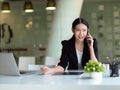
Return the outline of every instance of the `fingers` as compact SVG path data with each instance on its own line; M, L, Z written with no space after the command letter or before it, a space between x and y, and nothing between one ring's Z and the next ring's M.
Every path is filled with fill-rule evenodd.
M87 42L89 46L93 45L93 38L90 33L88 33L87 38Z
M48 74L50 70L49 67L45 67L41 68L42 75L43 74Z
M88 33L87 38L89 38L93 39L90 33Z

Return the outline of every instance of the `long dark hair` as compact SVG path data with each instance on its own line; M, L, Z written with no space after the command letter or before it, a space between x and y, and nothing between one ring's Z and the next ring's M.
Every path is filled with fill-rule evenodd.
M84 67L86 63L86 61L87 63L90 58L90 54L88 45L86 39L84 41L84 45L83 54L81 62L82 63L82 67ZM87 21L85 19L81 18L78 18L74 20L72 24L72 29L75 29L76 25L81 24L81 23L87 26L88 30L89 29L89 25ZM75 37L74 34L70 40L74 43L75 43ZM85 59L86 59L86 60L85 61Z
M72 28L73 30L76 26L77 25L82 23L82 24L86 25L89 30L89 25L87 21L84 19L82 18L78 18L74 20L72 24Z

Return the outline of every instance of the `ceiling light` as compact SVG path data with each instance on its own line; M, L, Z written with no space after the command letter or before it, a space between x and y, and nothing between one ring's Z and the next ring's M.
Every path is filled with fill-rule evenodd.
M56 8L56 4L54 0L47 0L47 3L46 10L55 10Z
M1 12L4 13L10 13L10 9L11 11L10 6L8 2L2 2L1 8Z
M31 2L30 1L26 1L24 5L24 9L26 13L33 12L34 12L33 6Z

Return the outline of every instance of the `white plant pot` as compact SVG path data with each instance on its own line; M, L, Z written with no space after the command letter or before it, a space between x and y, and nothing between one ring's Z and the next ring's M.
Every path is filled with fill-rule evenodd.
M102 72L92 72L90 75L91 78L96 79L101 79L102 77Z

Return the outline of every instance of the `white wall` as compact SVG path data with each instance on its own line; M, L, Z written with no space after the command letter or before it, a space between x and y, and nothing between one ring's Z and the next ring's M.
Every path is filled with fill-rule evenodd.
M50 31L51 31L51 33L48 40L47 53L48 56L55 56L59 57L61 54L61 47L62 49L61 42L62 40L69 39L72 35L72 29L71 31L72 23L73 21L80 16L81 8L82 8L83 0L56 0L57 2L57 9L56 9L54 18L53 22L52 26L53 25Z

